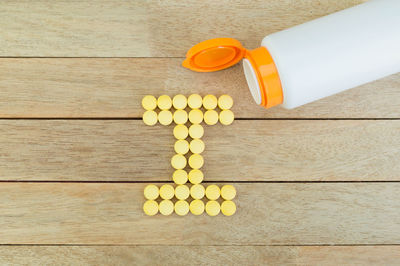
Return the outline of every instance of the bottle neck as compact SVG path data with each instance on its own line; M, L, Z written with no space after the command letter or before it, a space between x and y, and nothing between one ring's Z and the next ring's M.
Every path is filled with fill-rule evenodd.
M266 109L281 104L283 101L283 92L281 83L276 66L268 50L264 47L260 47L253 50L246 51L245 58L243 61L243 65L244 71L249 88L252 95L257 104L264 106Z

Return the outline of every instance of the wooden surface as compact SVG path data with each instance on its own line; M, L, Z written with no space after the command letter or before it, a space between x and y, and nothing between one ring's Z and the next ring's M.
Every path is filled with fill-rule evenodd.
M348 246L310 246L292 247L270 246L195 246L114 246L110 247L98 246L15 246L0 248L0 263L5 264L10 263L14 264L59 265L129 265L134 261L144 265L164 265L167 260L175 265L187 265L187 261L195 261L197 265L213 266L230 265L308 265L398 265L400 250L399 246L364 246L360 247Z
M362 3L367 0L333 0L304 0L300 1L284 0L259 0L249 3L241 1L217 1L211 0L199 1L195 0L183 1L159 1L155 0L145 1L126 0L72 1L65 0L55 1L49 0L31 1L27 0L19 1L6 0L0 7L0 24L5 37L0 39L0 56L50 57L182 57L191 46L202 40L224 36L238 38L246 47L256 48L265 35Z
M171 95L196 93L220 95L227 92L236 100L233 110L238 118L395 118L400 117L400 107L394 100L400 98L400 73L383 79L304 106L293 110L286 110L280 107L273 108L267 111L255 104L250 94L240 65L226 70L213 73L198 73L190 71L181 67L182 58L64 58L60 59L36 58L0 58L0 116L13 118L22 117L29 118L33 117L64 118L68 117L133 118L141 117L142 113L141 100L146 94L158 95L167 94Z
M182 217L176 215L150 217L145 215L142 210L144 200L142 193L146 184L131 183L105 184L89 183L8 183L0 186L0 202L8 202L2 209L0 224L3 243L24 244L73 244L98 245L117 244L140 245L195 245L199 246L222 245L324 245L329 244L352 245L361 243L370 245L396 243L400 242L400 235L393 233L400 230L400 212L400 184L384 183L362 183L286 184L266 183L235 184L239 195L235 200L239 209L232 218L221 215L215 217L190 215Z
M230 126L205 126L205 134L203 138L206 148L203 154L205 161L204 172L206 181L394 181L400 181L400 136L400 121L376 120L320 120L316 121L282 120L237 120ZM170 159L174 154L173 147L175 140L172 134L173 125L148 127L139 120L0 120L0 139L2 143L0 154L0 180L105 181L171 181L173 170L170 164Z
M279 107L265 110L253 104L240 65L215 73L194 73L179 66L188 48L200 41L216 37L235 37L248 48L255 48L266 35L357 4L366 0L333 0L193 1L88 1L5 1L0 6L0 264L5 265L166 265L266 265L398 265L400 250L400 73L289 111ZM218 126L206 127L204 140L206 145L204 170L206 182L233 183L238 189L238 212L232 217L185 216L147 217L142 212L144 186L151 182L170 182L172 170L169 164L173 144L172 127L145 127L140 119L143 112L140 106L141 98L147 94L172 96L178 93L231 94L235 101L234 111L238 120L228 127Z

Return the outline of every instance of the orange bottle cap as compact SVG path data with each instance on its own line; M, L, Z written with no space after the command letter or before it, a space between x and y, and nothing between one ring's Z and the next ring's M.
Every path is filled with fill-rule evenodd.
M249 74L245 73L253 96L257 103L267 108L283 103L283 94L282 87L277 68L267 48L262 47L252 50L246 50L239 41L231 38L217 38L204 41L194 46L187 52L186 57L182 64L186 68L199 72L212 72L228 68L238 63L242 58L247 58L246 65L251 67L253 75L249 78Z
M244 56L245 50L239 41L231 38L217 38L204 41L194 46L187 52L186 57L183 63L183 66L192 70L200 72L211 72L221 70L229 67L234 65L240 61Z

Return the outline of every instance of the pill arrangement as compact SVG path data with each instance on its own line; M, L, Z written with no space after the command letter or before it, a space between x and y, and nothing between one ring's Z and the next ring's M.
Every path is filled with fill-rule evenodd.
M178 94L171 99L167 94L157 97L147 95L142 100L142 106L146 110L143 115L143 121L147 126L152 126L158 123L165 126L175 123L173 134L176 139L174 146L175 154L171 159L171 166L175 169L172 175L175 186L166 183L160 187L152 184L145 187L144 194L146 201L143 206L144 213L151 216L159 212L163 215L170 215L174 212L182 217L190 212L195 215L201 215L205 212L212 217L221 213L229 217L236 212L236 204L232 201L236 195L236 188L231 185L225 185L221 187L214 185L209 185L205 187L201 184L204 178L204 173L200 170L204 164L204 160L201 154L205 149L205 144L201 139L204 134L203 122L208 125L215 125L219 122L223 125L231 125L234 120L234 113L230 110L233 105L233 99L228 95L222 95L218 98L213 95L207 95L203 97L197 94L193 94L186 98L184 95ZM216 108L221 109L218 114ZM158 114L155 109L159 109Z

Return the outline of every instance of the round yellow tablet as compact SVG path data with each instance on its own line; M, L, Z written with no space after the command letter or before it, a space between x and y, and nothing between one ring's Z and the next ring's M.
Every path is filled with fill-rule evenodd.
M148 200L144 203L143 208L143 209L146 215L152 216L158 213L159 209L158 204L156 201L152 200Z
M188 120L188 115L186 111L184 110L177 110L174 112L173 119L176 124L185 124Z
M201 170L197 169L194 169L190 171L188 175L189 181L193 184L199 184L203 181L204 177L204 176Z
M186 139L189 133L189 132L188 128L184 125L178 125L174 127L173 134L174 135L176 139Z
M204 122L208 125L214 125L218 123L219 118L218 113L214 110L207 110L204 114Z
M210 200L217 200L220 196L220 190L218 186L216 185L210 185L206 188L205 193L206 197Z
M172 167L176 169L182 169L186 167L187 162L186 157L180 154L177 154L172 157L171 162Z
M168 184L164 184L160 189L160 197L163 199L172 199L174 197L174 193L175 191L173 186Z
M152 126L156 124L158 120L157 115L158 114L154 111L153 111L149 110L151 111L146 111L143 115L143 122L147 125Z
M201 125L197 124L194 124L189 127L189 134L191 138L196 139L200 139L204 134L204 129Z
M144 190L144 197L149 200L154 200L158 198L159 194L159 188L155 185L150 184L152 185L147 185Z
M154 96L150 95L146 95L142 100L142 107L146 110L154 110L157 106L157 100Z
M229 200L227 201L222 202L221 207L221 211L225 216L229 216L233 215L236 211L236 206L234 202Z
M230 185L223 185L221 189L221 197L226 200L231 200L235 198L236 194L236 190L234 186Z
M173 105L175 109L185 109L187 105L187 99L184 95L180 94L173 96Z
M188 162L190 167L193 169L199 169L203 166L204 162L204 161L203 157L199 154L192 154L189 158Z
M182 154L182 155L186 154L189 150L190 146L188 142L189 141L187 141L183 139L180 139L175 142L174 149L177 154Z
M211 200L213 201L208 201L205 208L206 212L209 216L215 216L219 214L220 212L220 204L216 201Z
M188 105L190 108L195 109L201 108L202 104L202 98L200 95L196 94L193 94L188 97Z
M176 198L180 200L184 200L188 198L190 194L190 191L188 186L184 185L178 185L175 189L175 194Z
M203 202L204 201L198 200L192 200L189 207L190 208L190 212L195 215L200 215L204 212L205 206Z
M181 216L182 216L186 215L189 211L189 206L188 202L187 202L183 200L178 200L175 204L175 213Z
M217 98L213 95L206 95L203 99L203 104L204 108L209 110L217 108L216 107L218 102Z
M170 109L172 105L172 101L170 97L167 95L162 95L158 97L157 103L158 107L162 110L166 110Z
M167 110L162 110L158 115L158 119L160 123L160 124L165 125L169 125L171 124L173 120L173 116L171 112Z
M229 109L233 106L233 99L228 95L221 95L218 100L218 104L219 108L224 110Z
M180 184L181 185L187 183L188 179L188 175L186 171L181 169L177 169L179 170L175 170L173 174L173 179L176 184Z
M234 186L230 185L223 185L221 189L221 197L226 200L233 200L235 198L236 194L236 190Z
M174 205L172 201L170 200L164 200L160 202L159 206L159 210L162 215L171 215L174 210Z
M231 125L234 120L234 115L232 111L230 110L224 110L220 112L219 117L220 122L224 125Z
M203 114L201 110L197 109L192 109L189 113L189 121L193 124L200 124L203 120Z
M195 184L197 185L193 185L190 189L190 194L193 199L202 199L204 197L205 193L205 191L204 186L203 186L199 184Z
M193 139L190 143L190 151L193 153L199 154L203 152L205 148L205 145L203 141L199 139Z

